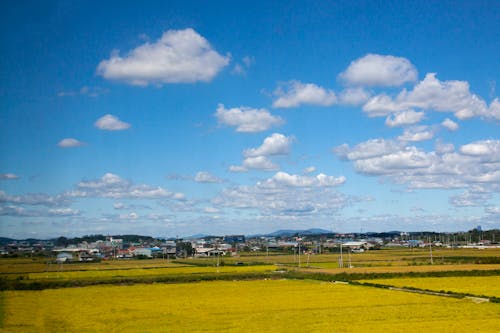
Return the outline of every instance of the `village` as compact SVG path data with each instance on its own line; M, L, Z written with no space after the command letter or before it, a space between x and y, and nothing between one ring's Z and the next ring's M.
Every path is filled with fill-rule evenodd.
M360 234L354 233L345 234L337 233L312 233L304 230L305 235L291 231L261 236L228 235L222 236L204 236L185 238L166 239L143 236L105 236L101 235L89 236L88 240L72 239L36 240L32 239L22 241L6 239L0 246L0 255L4 257L12 257L43 256L58 263L81 262L87 262L116 259L116 260L161 258L165 259L237 256L241 254L297 254L310 255L328 253L356 253L393 247L420 248L426 247L469 248L490 248L499 247L495 239L498 229L484 232L478 227L466 233L417 233L397 232Z

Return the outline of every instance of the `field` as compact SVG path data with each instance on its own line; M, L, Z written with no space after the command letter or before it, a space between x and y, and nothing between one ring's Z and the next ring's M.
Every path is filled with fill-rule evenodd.
M361 280L360 282L364 282L373 283L397 287L407 287L440 292L441 291L478 295L479 296L491 296L500 298L500 276L482 276L480 277L448 277L406 278L382 279L367 280L365 281Z
M259 332L263 331L284 332L397 332L410 329L426 331L461 332L496 332L500 323L500 299L500 250L448 249L435 249L432 265L427 250L388 249L351 254L352 268L338 268L338 254L301 256L300 267L298 255L252 254L221 258L221 266L217 268L215 258L206 258L175 260L115 260L92 263L49 264L46 258L0 259L0 332ZM448 297L419 294L374 287L366 284L394 286L456 293ZM491 302L477 304L462 295L487 296ZM350 284L332 282L336 280L351 281ZM348 255L344 255L344 262L347 267Z
M359 332L363 331L380 332L395 332L406 331L410 326L413 330L455 332L495 332L499 325L500 305L490 303L476 304L467 300L415 294L372 288L306 280L262 280L258 281L238 281L208 282L189 284L163 284L123 286L99 286L80 288L53 289L40 291L7 291L2 294L5 309L3 327L6 332L225 332L261 332L265 331L282 332Z

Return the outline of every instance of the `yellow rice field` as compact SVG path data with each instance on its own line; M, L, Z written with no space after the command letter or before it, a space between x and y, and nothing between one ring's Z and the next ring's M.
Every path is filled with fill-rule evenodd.
M1 293L3 321L1 325L5 332L364 332L399 332L411 330L426 332L496 332L500 324L500 305L492 303L477 304L466 300L416 294L373 288L313 281L279 280L263 280L259 281L226 281L185 284L163 284L120 286L100 286L32 291L6 291Z
M316 272L336 274L341 273L396 273L419 272L433 272L456 271L486 270L496 270L500 269L500 264L461 264L459 265L432 265L410 266L391 266L369 267L340 268L322 269L304 267L300 269L307 272Z
M373 280L359 281L364 282L374 283L398 287L409 287L437 291L450 291L460 293L464 293L487 296L500 297L500 276L481 276L477 277L436 277L414 278L377 279Z
M59 272L28 273L29 280L50 279L62 279L66 280L94 278L130 277L137 276L149 276L172 275L197 274L208 273L214 273L218 272L223 273L236 273L259 272L272 271L276 270L276 266L272 265L263 265L259 266L220 266L219 268L210 266L199 267L195 266L161 268L142 269L110 270L63 271Z

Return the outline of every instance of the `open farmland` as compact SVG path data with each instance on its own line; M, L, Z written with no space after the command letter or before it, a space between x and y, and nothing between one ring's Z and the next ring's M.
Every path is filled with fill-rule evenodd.
M313 281L275 280L208 282L189 284L163 284L123 286L98 286L79 288L54 289L39 291L3 291L3 327L4 331L23 332L101 332L107 331L134 332L219 332L223 331L240 332L297 332L301 331L316 332L399 332L408 328L425 331L482 332L494 332L499 327L500 305L490 303L476 304L470 301L364 287Z
M236 273L259 272L272 271L277 268L273 265L261 265L259 266L223 266L219 267L207 266L191 266L177 267L138 269L93 270L79 271L54 272L34 273L28 274L28 279L32 280L49 279L61 279L70 280L75 279L98 278L128 277L143 276L183 275L192 274L215 273Z
M403 288L416 288L424 290L430 290L438 292L442 291L483 296L490 296L500 298L500 276L487 276L465 277L437 277L415 278L403 278L364 280L359 281Z

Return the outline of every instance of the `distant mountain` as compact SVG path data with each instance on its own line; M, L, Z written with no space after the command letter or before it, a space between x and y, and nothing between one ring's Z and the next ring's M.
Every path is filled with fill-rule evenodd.
M0 244L8 244L14 241L14 239L4 237L0 237Z
M197 234L189 236L183 237L183 239L190 240L195 239L204 238L210 235L204 234L200 234L202 233L198 234Z
M261 236L276 237L291 236L296 235L296 234L301 236L308 235L330 234L333 232L330 230L321 229L317 228L310 228L312 229L300 230L292 230L288 229L275 231L275 232L267 234Z

